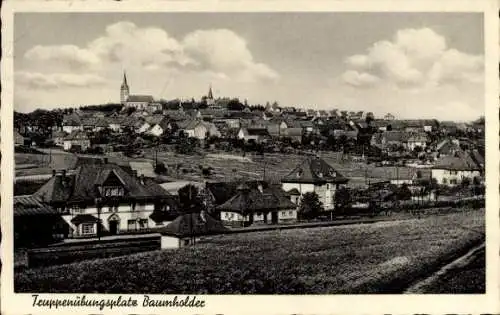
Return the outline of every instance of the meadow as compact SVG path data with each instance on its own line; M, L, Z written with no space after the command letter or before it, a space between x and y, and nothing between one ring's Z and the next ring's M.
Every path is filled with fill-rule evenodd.
M217 236L206 239L195 246L172 250L155 251L121 257L91 260L72 264L32 269L15 272L14 284L16 292L79 293L222 294L291 294L400 293L412 284L428 276L437 269L464 254L473 246L484 241L484 210L463 210L462 212L418 219L332 227L260 232Z

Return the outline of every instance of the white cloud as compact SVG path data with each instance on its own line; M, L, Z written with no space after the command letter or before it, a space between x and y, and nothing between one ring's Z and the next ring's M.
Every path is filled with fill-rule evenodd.
M253 78L276 79L279 75L265 64L254 62L253 57L247 46L245 40L232 31L225 29L219 29L217 30L199 30L186 35L182 42L186 55L196 61L196 67L202 69L206 69L245 80L252 80Z
M50 62L68 66L64 68L55 68L40 72L74 73L78 69L83 69L90 73L105 73L117 68L124 69L139 69L146 71L161 71L179 69L193 73L212 72L218 77L241 81L249 81L275 79L279 77L276 71L262 63L256 62L244 39L234 32L225 29L205 30L198 30L190 33L180 40L173 38L164 29L152 27L142 28L130 22L118 22L107 27L103 36L93 39L85 48L72 45L48 46L35 46L26 53L24 57L31 61L41 63ZM30 78L38 82L40 86L45 85L50 86L54 85L54 74L50 80Z
M105 79L97 75L91 74L78 74L58 73L46 74L35 72L30 72L20 71L15 74L17 83L32 89L50 89L70 87L96 87L105 85L106 81Z
M88 67L92 67L98 64L100 60L95 53L87 49L83 49L73 45L47 46L43 46L37 45L27 51L24 56L27 59L31 61L44 63L47 62L54 62L61 63L68 66L74 70Z
M365 72L360 72L353 70L347 70L342 76L343 81L348 84L354 86L358 87L369 86L373 85L379 81L379 78L375 76Z
M378 41L368 48L366 54L357 54L346 58L346 63L349 67L380 78L385 82L400 88L410 88L430 86L438 86L444 84L455 84L465 82L480 83L483 79L483 56L477 55L472 55L453 49L447 48L446 39L429 28L421 29L406 29L398 31L391 41ZM353 70L348 70L342 77L349 79L353 77L347 73ZM352 84L351 80L344 80L348 84ZM368 80L367 84L374 84Z

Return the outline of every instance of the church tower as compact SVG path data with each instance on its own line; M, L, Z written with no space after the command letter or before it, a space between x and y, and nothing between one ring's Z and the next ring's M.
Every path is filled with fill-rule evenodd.
M207 104L209 107L213 107L215 103L215 101L213 97L212 88L211 84L209 87L209 89L207 97Z
M126 73L124 72L123 76L123 80L120 91L120 98L121 104L125 105L127 100L129 96L129 87L127 83Z

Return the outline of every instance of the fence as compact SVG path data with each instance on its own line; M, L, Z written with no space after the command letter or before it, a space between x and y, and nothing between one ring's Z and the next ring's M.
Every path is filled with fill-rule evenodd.
M94 240L90 241L74 243L39 249L32 249L27 252L27 262L25 267L31 268L38 267L71 263L84 260L100 258L106 258L119 256L148 251L160 250L161 245L159 236L151 236L151 237L136 239L116 239L108 241L98 241Z

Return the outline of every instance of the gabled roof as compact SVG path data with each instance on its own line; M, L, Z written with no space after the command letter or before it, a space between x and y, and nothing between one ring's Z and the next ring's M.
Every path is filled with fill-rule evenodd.
M150 199L170 197L169 194L156 184L152 183L142 184L139 178L134 177L116 164L85 164L78 167L73 175L57 175L53 177L35 193L44 203L65 202L69 201L73 202L94 201L96 197L100 197L97 187L104 184L109 177L117 178L125 190L125 194L124 198L141 199Z
M477 171L481 170L481 166L477 164L477 162L473 159L469 153L465 152L456 152L454 156L444 156L437 160L433 168L434 169L439 169L459 171Z
M127 97L127 102L153 102L154 100L154 98L150 95L129 95L128 99Z
M180 238L192 236L210 235L223 233L229 230L223 226L222 222L216 220L209 215L205 213L188 213L190 214L185 214L178 217L159 232L163 235L175 236Z
M57 215L58 213L56 210L49 206L42 203L40 199L36 196L30 195L23 195L19 196L14 196L14 217L26 216L47 215Z
M89 138L85 132L80 130L75 130L70 133L72 134L70 134L63 139L65 140L88 140Z
M335 183L340 184L349 182L347 178L346 178L338 172L331 166L322 159L317 157L308 157L296 167L287 175L283 177L282 182L295 183L313 183L317 184L326 183Z
M237 194L221 205L217 207L217 209L227 211L240 213L244 215L250 213L287 209L293 209L297 206L289 200L285 192L279 188L271 186L263 187L261 192L258 188L251 188L247 186L243 186L238 188Z

